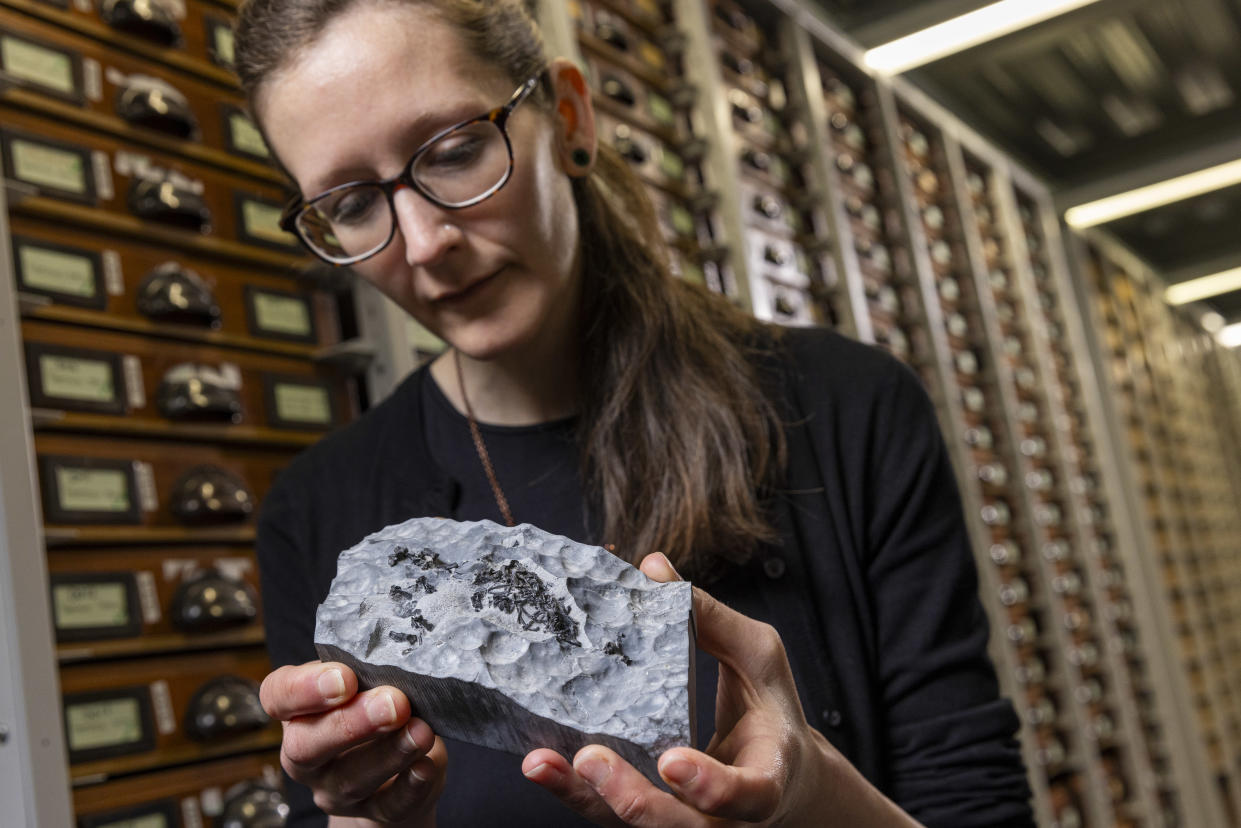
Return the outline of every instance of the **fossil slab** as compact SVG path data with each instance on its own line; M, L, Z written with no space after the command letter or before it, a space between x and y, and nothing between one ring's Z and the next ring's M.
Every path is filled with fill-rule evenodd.
M387 684L405 691L417 713L441 735L522 755L537 747L551 747L570 758L583 745L597 743L610 747L656 782L655 760L662 751L677 745L692 745L694 637L690 583L657 583L604 549L577 543L526 524L507 528L490 521L462 522L439 518L418 518L378 531L339 555L337 575L317 614L315 639L320 658L349 664L365 688Z

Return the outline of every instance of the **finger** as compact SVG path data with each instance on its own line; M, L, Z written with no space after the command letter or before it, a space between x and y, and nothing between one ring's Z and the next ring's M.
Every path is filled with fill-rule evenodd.
M700 588L693 587L694 609L698 646L738 673L743 678L767 685L779 684L784 689L793 687L791 671L783 644L778 632L770 625L750 618L717 601Z
M751 822L759 822L770 818L778 807L784 788L783 780L773 770L781 766L776 755L767 756L768 761L749 765L726 765L703 753L687 749L675 749L664 753L660 758L658 766L661 777L688 804L700 812L719 818Z
M411 711L409 702L404 693L391 687L379 687L357 695L344 704L324 713L296 718L286 724L282 744L282 756L285 768L293 778L304 782L319 776L315 771L351 747L401 727L409 718Z
M642 561L639 568L647 577L659 582L669 582L682 580L668 558L662 552L656 552L646 556Z
M361 815L382 824L395 824L407 822L415 815L433 806L442 788L442 782L436 786L431 778L424 779L417 768L411 767L403 771L371 799L368 809Z
M557 797L565 806L597 825L607 826L623 824L599 794L584 780L578 775L566 759L555 751L548 749L538 749L529 753L523 761L522 770L526 777Z
M590 745L579 751L574 760L574 769L603 799L622 824L639 828L663 828L668 825L683 828L704 828L712 823L710 819L656 786L613 751L598 745Z
M441 794L446 778L447 753L442 739L435 737L429 751L397 774L351 814L369 818L383 824L403 824L419 813L424 813L433 806Z
M790 743L790 727L797 727L805 720L791 711L792 703L781 700L780 694L758 689L751 683L747 683L726 666L720 666L720 685L722 689L716 700L715 732L704 752L725 764L763 767L788 764L779 759L777 751L796 746Z
M288 721L298 716L315 714L334 708L353 696L357 691L357 680L352 670L342 664L313 661L300 665L286 665L267 675L260 686L260 703L269 716L280 721Z
M418 776L430 779L441 789L447 776L448 764L448 755L446 745L441 737L436 736L432 747L425 757L415 762L414 768L418 770Z
M374 795L389 779L407 770L428 753L435 741L435 736L430 727L421 719L411 718L404 726L386 736L358 746L342 754L326 768L320 778L319 786L330 799L334 810L340 811L345 806L360 802ZM408 780L401 788L409 788Z

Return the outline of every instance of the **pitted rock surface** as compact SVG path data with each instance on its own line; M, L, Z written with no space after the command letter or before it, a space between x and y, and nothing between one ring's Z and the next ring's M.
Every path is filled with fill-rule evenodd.
M575 542L528 525L505 527L490 521L462 522L439 518L418 518L380 530L339 555L337 575L317 615L315 642L321 658L349 664L365 687L388 684L406 691L417 713L442 735L519 754L547 746L571 758L580 747L592 743L606 744L657 782L654 760L668 747L693 744L693 639L691 586L685 582L659 584L604 549Z

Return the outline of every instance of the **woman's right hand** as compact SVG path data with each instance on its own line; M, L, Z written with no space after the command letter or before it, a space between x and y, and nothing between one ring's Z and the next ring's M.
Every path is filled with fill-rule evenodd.
M332 824L378 825L428 828L435 825L435 805L444 783L447 758L445 744L423 720L411 717L411 703L402 691L386 686L359 693L355 673L343 664L317 662L281 667L264 678L260 691L262 706L270 716L283 722L281 764L290 777L313 790L315 804L327 814L370 821L360 822L332 820Z

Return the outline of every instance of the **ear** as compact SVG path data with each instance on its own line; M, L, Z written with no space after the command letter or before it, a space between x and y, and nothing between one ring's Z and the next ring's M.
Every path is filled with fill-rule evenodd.
M564 57L553 59L548 70L554 93L554 118L557 147L562 169L572 177L584 177L593 168L596 151L596 124L590 93L582 73L574 63Z

